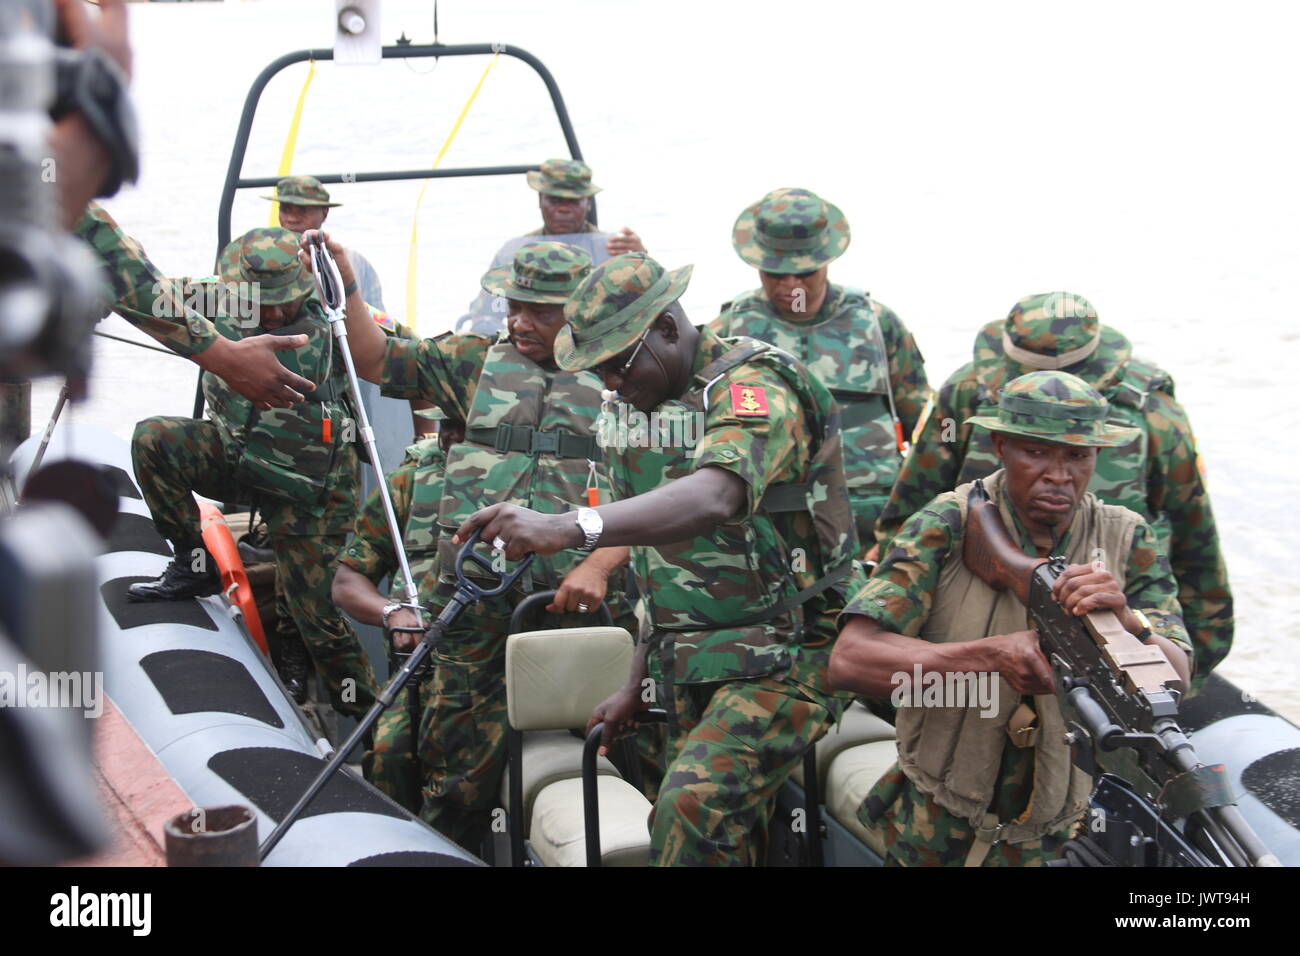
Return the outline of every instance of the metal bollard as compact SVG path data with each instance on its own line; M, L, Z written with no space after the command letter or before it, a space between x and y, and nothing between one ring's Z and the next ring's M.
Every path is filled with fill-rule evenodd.
M248 806L230 805L213 808L195 808L171 818L164 826L167 866L172 867L254 867L259 865L256 816Z

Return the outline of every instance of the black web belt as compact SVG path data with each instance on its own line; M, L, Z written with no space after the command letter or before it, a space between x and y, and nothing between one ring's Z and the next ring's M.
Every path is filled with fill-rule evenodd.
M579 436L560 429L553 431L541 431L530 425L515 425L508 423L502 423L494 428L470 428L466 433L466 439L471 442L490 447L501 453L517 452L535 456L546 453L564 459L579 459L600 460L599 446L594 435Z
M880 394L863 395L862 393L854 393L832 390L832 395L841 407L841 429L847 429L861 427L879 419L891 417L885 396Z

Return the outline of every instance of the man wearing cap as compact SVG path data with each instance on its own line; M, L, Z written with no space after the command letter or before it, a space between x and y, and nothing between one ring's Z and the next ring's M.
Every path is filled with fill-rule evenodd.
M864 826L879 831L891 865L1039 865L1054 858L1088 805L1093 780L1073 764L1050 665L1039 648L1036 631L1025 629L1027 610L1010 591L996 591L963 563L963 541L971 482L936 497L907 522L869 581L844 611L830 670L833 685L872 695L887 695L918 667L923 674L992 675L996 682L991 715L985 705L900 706L897 719L899 760L870 790L858 814ZM1001 390L997 409L966 422L987 432L1002 467L982 482L1010 535L1030 557L1064 554L1070 564L1052 593L1069 614L1111 609L1128 632L1158 646L1187 685L1191 653L1176 597L1176 585L1151 526L1135 512L1104 503L1086 490L1098 461L1134 439L1134 429L1107 424L1108 402L1082 380L1059 371L1039 371L1017 378Z
M900 473L876 533L882 552L907 518L937 494L992 472L999 466L988 433L962 423L971 416L993 414L1004 382L1033 370L1060 369L1081 378L1107 398L1112 420L1135 429L1134 441L1100 458L1089 488L1100 500L1137 511L1152 527L1178 582L1178 597L1196 653L1196 689L1230 650L1234 630L1232 597L1211 505L1188 416L1174 397L1173 379L1155 365L1132 356L1129 340L1118 331L1099 322L1095 308L1081 296L1056 291L1020 299L1005 320L987 324L976 336L973 361L956 370L941 387L936 403Z
M742 211L733 228L733 245L741 259L758 270L761 286L728 303L709 327L721 336L747 335L778 346L801 359L841 404L845 467L861 549L865 552L873 544L875 523L897 475L905 436L911 436L930 394L922 356L911 333L895 313L860 290L828 282L828 265L848 250L850 226L838 207L803 189L777 189Z
M330 195L317 178L310 176L289 176L279 180L275 192L261 198L278 203L278 217L280 226L300 235L310 229L320 229L328 215L329 209L343 204L330 200ZM357 250L349 250L355 277L364 300L375 309L384 312L381 282L372 265Z
M641 239L627 227L617 234L603 234L589 219L591 198L602 189L591 182L592 169L582 160L555 158L544 161L539 170L527 172L527 184L539 194L539 203L543 222L542 226L502 246L495 256L492 268L510 264L517 248L531 237L557 238L586 250L596 265L610 256L631 252L645 252ZM471 305L468 313L458 321L457 330L492 334L503 328L504 300L482 293Z
M592 265L584 251L558 242L540 241L523 246L510 264L490 270L482 279L484 289L509 303L508 334L493 338L476 334L447 334L420 341L388 339L352 311L361 305L355 292L348 300L348 329L358 374L380 385L384 395L432 400L451 420L464 422L464 440L448 449L441 487L428 480L413 485L403 539L422 600L438 611L454 592L456 551L450 535L465 517L493 501L509 501L556 515L587 504L604 480L595 462L601 455L593 428L600 408L600 381L593 375L556 368L552 345L564 321L564 304ZM528 578L513 594L479 602L463 615L433 657L435 667L421 724L420 747L425 781L421 817L471 850L488 830L491 809L499 805L499 782L505 759L504 647L514 606L530 591L558 590L547 610L557 613L560 627L585 624L605 599L617 624L635 630L619 571L627 562L626 548L602 549L592 554L573 548L533 563ZM357 536L340 557L336 599L359 620L393 626L414 624L414 614L391 606L373 586L395 557L387 528L364 519ZM339 246L327 238L346 283L350 267ZM416 640L400 633L393 638L397 651L410 650ZM466 570L470 577L484 577L472 564Z
M648 256L630 253L596 267L565 308L569 323L556 338L556 362L564 369L594 369L635 413L658 416L655 441L615 441L605 445L614 504L544 515L507 503L486 508L459 526L457 541L475 529L504 546L507 558L577 547L633 546L632 561L648 618L628 683L592 714L605 725L605 742L634 723L650 686L675 720L669 762L651 821L651 865L732 865L757 863L773 798L809 746L822 735L843 707L825 679L836 614L855 585L857 546L843 471L837 408L828 391L791 355L752 339L725 340L692 324L677 301L690 279L690 266L670 272Z
M329 600L330 564L351 529L357 501L359 465L354 441L346 434L352 417L345 401L346 379L310 276L297 260L298 236L282 228L259 228L233 241L220 256L219 273L231 296L250 296L259 332L304 334L307 345L284 354L295 370L315 384L307 399L287 410L262 413L210 374L203 381L209 420L158 417L137 424L131 453L136 476L158 531L172 542L175 556L157 580L130 585L127 595L135 601L174 600L216 593L221 588L218 569L202 543L198 511L192 492L219 500L256 500L269 526L276 565L294 619L337 710L357 717L364 714L374 699L375 680L359 640ZM233 339L254 330L224 313L216 318L222 334Z

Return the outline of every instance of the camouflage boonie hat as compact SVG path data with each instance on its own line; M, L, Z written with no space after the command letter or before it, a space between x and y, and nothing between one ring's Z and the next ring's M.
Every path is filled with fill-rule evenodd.
M557 335L554 346L555 359L561 370L572 371L590 369L632 347L657 317L683 294L689 282L694 266L688 265L670 272L645 253L628 253L610 259L594 269L581 283L567 303L564 312L567 323Z
M763 271L778 274L791 274L815 271L842 255L847 249L851 239L849 225L839 209L808 190L784 188L771 192L742 212L733 228L733 245L743 261Z
M278 180L275 194L260 198L292 205L337 207L343 204L331 201L328 193L317 178L310 176L291 176Z
M543 194L566 198L578 199L593 195L602 190L591 182L592 171L588 165L580 160L557 158L545 160L538 171L528 171L527 180L531 188Z
M260 227L252 230L230 243L223 251L218 264L218 274L225 283L258 283L260 303L268 305L282 305L314 292L314 279L298 260L299 238L297 234L279 227Z
M1111 327L1102 325L1092 304L1084 297L1066 292L1053 292L1027 296L1015 304L1005 321L987 324L977 335L974 347L974 360L981 383L994 392L1003 381L1037 370L1066 370L1096 389L1103 390L1114 384L1120 371L1131 355L1131 346L1126 337Z
M1140 429L1106 424L1110 404L1099 392L1077 377L1061 371L1037 371L1018 377L1001 390L997 416L977 416L966 419L966 423L985 428L992 432L1049 442L1079 446L1112 447L1124 445L1134 440L1140 433Z
M564 243L552 241L541 241L526 244L517 251L512 263L493 268L484 275L481 283L484 290L494 295L527 302L562 305L567 302L581 281L592 270L592 260L586 251Z

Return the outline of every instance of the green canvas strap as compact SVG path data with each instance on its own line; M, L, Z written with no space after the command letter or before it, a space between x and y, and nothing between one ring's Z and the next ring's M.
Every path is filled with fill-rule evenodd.
M788 483L769 486L760 501L760 508L769 513L805 512L809 510L807 505L808 483Z
M760 624L782 615L793 609L801 606L814 597L838 583L848 576L853 567L851 560L819 578L811 585L770 607L751 616L734 621L728 621L711 626L708 630L737 629ZM698 624L672 626L656 625L656 630L668 632L686 632L703 630Z
M831 388L832 395L841 406L841 430L861 427L878 420L890 417L890 410L885 396L880 394L867 394L846 392Z
M600 450L595 436L578 436L564 430L540 431L533 426L502 423L494 428L470 428L466 434L466 441L491 447L502 453L518 452L533 456L548 454L564 459L579 459L600 460Z

